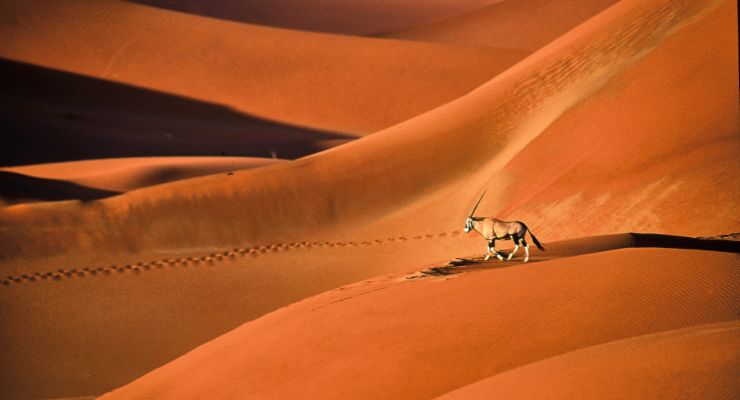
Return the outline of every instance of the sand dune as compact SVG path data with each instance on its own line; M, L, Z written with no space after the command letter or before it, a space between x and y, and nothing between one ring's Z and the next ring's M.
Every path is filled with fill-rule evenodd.
M426 0L406 0L402 2L380 2L373 0L338 1L334 0L283 0L279 2L264 0L260 1L212 0L205 2L186 0L133 0L136 2L190 13L264 25L285 27L294 29L352 34L373 34L407 27L431 20L446 17L497 2L502 0L448 0L431 2Z
M141 156L215 156L228 155L270 157L271 152L282 158L296 158L354 139L338 133L298 127L245 115L221 106L159 92L6 60L0 60L0 72L13 78L6 82L0 95L0 119L5 127L4 134L9 143L0 149L0 166L103 158Z
M705 325L637 337L588 348L539 362L495 376L438 398L442 400L481 398L516 399L529 398L594 399L655 398L696 398L715 399L731 397L738 391L737 377L739 356L737 347L740 340L740 321Z
M445 277L409 281L397 276L380 277L304 300L247 324L196 349L181 358L108 395L102 399L291 398L340 398L428 399L491 376L503 375L490 386L497 390L499 381L507 382L505 372L527 365L544 374L545 388L556 384L559 369L538 369L540 362L571 367L564 374L584 368L609 368L611 360L635 364L644 361L642 352L638 360L621 351L640 339L615 348L602 344L665 331L736 320L739 305L736 298L738 287L737 255L683 250L630 249L501 268L498 260L486 268ZM737 352L723 353L721 345L737 345L737 329L730 333L705 339L699 333L679 335L677 340L649 342L646 350L658 359L640 368L656 367L651 376L665 377L690 368L690 354L674 355L676 363L667 358L675 348L696 345L695 354L707 356L703 365L723 374L714 377L719 385L708 385L704 380L710 371L682 374L681 387L663 388L659 382L651 388L658 398L667 398L679 388L689 388L702 398L709 394L732 395L737 388L732 369L740 361ZM571 352L586 348L610 358L594 358L588 363L570 364ZM588 398L587 383L552 398ZM507 387L536 395L539 385L503 385L502 394ZM640 394L640 381L623 389L625 394Z
M120 194L119 192L90 187L66 180L60 180L36 177L26 175L6 170L0 170L0 206L26 202L43 201L54 201L75 199L84 200L89 200L98 199Z
M512 48L533 52L617 2L614 0L585 1L581 0L558 0L554 1L542 0L505 0L495 4L460 15L382 35L384 37L463 45L471 45Z
M731 320L737 315L737 255L693 251L637 249L547 261L533 267L483 271L446 280L423 279L401 284L359 283L352 293L364 295L345 300L345 289L287 306L331 288L396 271L412 271L465 255L482 254L482 239L460 235L463 221L480 192L489 189L479 213L525 220L550 250L555 239L638 230L706 236L737 231L737 84L737 58L735 6L732 2L631 1L611 7L461 98L375 134L311 156L230 176L216 175L158 185L100 201L17 205L0 209L0 251L3 285L0 289L0 319L8 322L0 334L4 349L2 385L18 398L97 394L123 384L256 317L289 306L206 345L113 395L189 394L215 398L245 391L241 384L216 388L216 383L251 373L239 382L267 392L277 376L286 376L278 393L316 393L330 383L331 394L371 393L367 377L383 372L372 388L387 388L390 396L438 396L504 371L586 347L662 331ZM389 312L394 330L414 311L411 327L399 338L372 315L376 310ZM201 358L214 368L207 374L191 366ZM492 318L476 319L483 307L512 314L485 313ZM406 379L403 370L427 377L432 380ZM536 346L518 346L517 337L528 337ZM371 346L357 345L357 334L369 338ZM497 351L496 357L475 346L484 344ZM254 362L263 366L251 371L242 362ZM465 374L447 374L453 364ZM462 331L469 342L454 342ZM303 307L325 306L312 314Z
M226 106L255 117L309 128L362 135L390 126L463 95L507 68L525 55L519 51L506 49L487 51L452 46L302 32L243 24L190 15L123 2L79 0L61 3L34 0L22 2L4 2L0 7L1 21L15 21L0 23L0 57L164 92Z
M645 53L677 24L699 9L685 9L683 5L635 7L627 3L592 21L462 99L382 132L311 157L233 177L209 177L111 199L89 209L73 204L34 208L12 207L0 214L0 220L9 226L42 224L46 218L64 218L67 228L47 244L36 242L32 248L23 244L34 230L16 229L5 238L3 254L17 256L86 251L88 236L98 237L93 247L114 251L151 248L228 247L238 241L265 243L324 238L398 235L410 232L446 232L456 229L483 188L492 187L479 212L508 217L513 204L520 207L518 218L536 221L532 228L546 231L549 240L581 236L586 229L594 235L625 230L650 230L694 236L735 231L732 214L735 209L736 178L735 146L723 145L737 141L737 92L723 82L736 81L736 40L725 35L734 25L732 4L704 16L699 23L686 25L645 57ZM586 121L558 131L564 137L555 148L568 154L570 143L598 143L573 156L560 158L529 140L556 136L548 134L576 114ZM577 212L577 225L555 212L575 194L602 201L605 195L614 207L606 214L597 201L587 207L569 208L568 217ZM566 163L589 159L591 179L541 188L575 169ZM639 91L639 102L633 103L635 88L679 56L681 65L664 72L653 91ZM670 201L684 197L692 214L722 212L716 219L685 219ZM694 142L703 144L697 150L711 149L724 162L706 163L706 158L676 151ZM696 187L712 188L713 197L727 205L721 211L697 195ZM615 105L643 109L642 119L625 117ZM179 235L171 235L171 224L186 217L191 225ZM686 171L686 184L672 186L666 174ZM650 215L604 222L605 215L625 215L642 210ZM644 176L641 162L657 159L658 172ZM100 231L96 220L126 229L115 229L114 240L106 239L109 227ZM635 197L645 190L672 189L665 196ZM598 130L621 122L631 128L608 134ZM512 166L523 159L519 181L511 184ZM554 204L548 213L533 213L548 204L531 196L538 195ZM609 119L613 124L592 124L593 118ZM708 104L687 113L686 104ZM654 29L648 31L634 29L640 22ZM602 183L612 183L611 190L597 191ZM712 68L702 68L711 55ZM676 80L687 85L661 85ZM667 125L656 134L655 123ZM571 142L570 135L578 135L581 142ZM604 142L616 145L611 154ZM659 112L643 113L660 105ZM705 43L687 39L701 36ZM243 215L246 220L234 220L234 215ZM288 234L281 227L294 226ZM208 205L219 203L217 211Z
M36 178L60 180L92 188L118 192L127 192L132 190L178 180L219 173L227 173L246 169L257 168L282 162L285 160L266 158L232 157L140 157L136 158L121 158L77 161L58 163L38 164L16 167L0 168L0 172L8 172ZM1 196L5 191L0 191Z

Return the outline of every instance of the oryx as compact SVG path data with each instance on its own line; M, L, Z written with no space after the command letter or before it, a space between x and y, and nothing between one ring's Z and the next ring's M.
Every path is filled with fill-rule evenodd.
M514 249L505 260L509 261L519 249L520 245L524 247L526 255L523 262L527 262L529 258L529 246L525 240L525 236L528 231L534 243L540 250L544 250L542 245L523 222L519 221L508 222L499 220L491 217L477 217L473 216L477 208L485 193L484 191L466 221L464 231L467 233L474 230L481 234L488 242L488 249L486 254L484 260L489 260L492 251L499 260L503 260L503 258L495 249L495 244L496 240L513 240L515 245Z

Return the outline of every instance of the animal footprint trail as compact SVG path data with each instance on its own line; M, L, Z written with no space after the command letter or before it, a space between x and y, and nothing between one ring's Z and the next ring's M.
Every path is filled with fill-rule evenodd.
M239 258L256 258L267 255L300 250L308 251L315 248L371 247L385 244L404 243L410 241L405 235L383 239L378 239L359 241L315 241L311 242L305 241L284 243L280 242L271 244L246 247L236 247L219 252L214 252L197 256L158 259L146 262L142 261L120 265L114 264L104 267L61 268L54 271L27 273L16 275L9 275L0 280L1 286L10 286L15 284L32 283L47 281L59 282L65 279L84 278L113 275L114 272L120 274L131 272L138 274L171 268L209 267ZM459 230L454 231L413 236L413 240L454 238L460 234Z

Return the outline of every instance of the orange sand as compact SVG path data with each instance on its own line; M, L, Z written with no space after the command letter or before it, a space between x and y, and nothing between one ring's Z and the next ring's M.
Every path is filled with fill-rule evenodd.
M25 166L0 168L0 171L12 172L38 178L62 180L94 188L119 192L123 192L173 181L206 175L220 173L224 174L245 169L257 168L278 163L285 160L265 158L233 157L140 157L138 158L110 158L98 160L89 160L42 164L36 164Z
M8 85L17 93L3 97L3 116L47 143L67 127L74 133L69 150L53 142L40 155L26 142L20 164L141 155L137 140L166 148L170 138L157 134L159 125L174 130L180 117L187 137L171 155L219 154L183 152L184 144L223 145L211 128L231 138L233 146L256 143L294 126L293 136L318 148L339 144L346 135L326 136L325 132L375 133L307 157L230 174L220 173L149 186L103 200L42 202L0 208L0 344L2 348L0 390L10 398L46 398L108 394L112 398L239 398L251 396L346 398L434 398L461 389L506 393L517 379L589 354L603 354L604 360L582 364L587 371L604 371L610 359L629 366L629 354L614 349L633 345L637 337L684 329L713 333L701 326L737 321L738 256L682 238L693 250L619 248L664 245L626 235L592 237L629 231L651 231L696 237L739 231L737 6L731 1L624 0L556 38L539 29L524 33L528 43L550 44L514 54L484 46L468 47L288 31L186 15L127 3L81 1L62 6L35 1L0 5L1 56L53 69L40 73L88 95L58 95L43 86ZM406 274L459 257L483 254L483 239L459 233L474 201L487 189L478 214L525 220L549 250L533 254L538 264L477 264L446 278L406 279ZM689 353L677 354L672 365L656 363L656 382L670 382L674 371L704 394L730 395L738 389L722 385L738 358L723 350L737 338L720 333L705 340L680 332L639 345L651 354L672 354L693 343L718 385L701 385L707 373L688 371ZM96 138L103 144L119 137L132 153L93 152L86 138ZM638 383L622 386L623 396L676 393ZM268 129L242 141L232 130L245 122ZM609 386L573 385L574 394L603 393ZM37 76L33 65L14 65L22 76ZM73 185L76 173L67 172L54 178ZM79 99L101 99L101 107ZM542 380L559 383L558 374Z
M31 0L2 3L0 11L3 20L17 22L0 24L0 57L220 104L256 117L301 126L361 135L398 123L465 94L522 58L525 52L504 49L482 51L462 47L381 39L348 37L263 27L195 16L118 1L76 1L63 3Z
M503 0L411 0L384 2L369 0L338 1L334 0L283 0L279 2L268 0L251 0L247 2L236 0L210 0L205 2L186 0L134 0L139 3L153 5L179 11L263 25L278 26L303 30L333 32L349 34L370 34L412 26L431 20L454 15Z
M409 281L400 276L380 277L304 300L244 325L120 389L113 391L101 399L227 399L244 398L283 399L288 398L429 399L492 376L497 377L485 383L485 394L510 394L508 398L537 397L536 377L555 389L561 369L540 367L540 363L569 366L578 374L578 367L607 370L613 361L626 366L640 363L647 355L641 352L631 356L618 349L632 346L603 344L660 332L738 319L738 255L684 250L631 249L567 258L528 265L491 263L489 267L452 276ZM681 372L682 383L666 392L659 382L652 386L659 398L668 398L683 387L703 398L712 393L730 397L738 388L735 378L740 357L735 349L740 343L736 322L734 331L708 341L698 333L682 336L679 342L657 343L645 350L660 361L651 362L657 377ZM614 398L629 398L647 384L639 380L623 386L589 383L574 385L550 398L589 398L589 388L612 389ZM690 353L672 357L673 352L687 346L706 358L700 363L718 374L687 372ZM583 350L606 356L570 364ZM517 373L530 377L528 385L514 385ZM526 373L528 367L540 373ZM709 374L715 381L704 380Z
M617 2L613 0L586 1L582 0L506 0L456 16L412 27L384 35L384 37L453 44L513 48L533 52Z

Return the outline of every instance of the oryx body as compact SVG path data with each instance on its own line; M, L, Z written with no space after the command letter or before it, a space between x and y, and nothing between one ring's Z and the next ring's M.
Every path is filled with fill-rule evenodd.
M527 262L529 258L529 246L525 240L525 236L528 231L534 243L540 250L544 250L542 245L523 222L519 221L504 221L490 217L477 217L473 215L479 204L483 194L467 219L464 230L466 233L475 230L488 241L488 249L484 259L488 260L492 253L500 260L504 259L495 249L495 244L496 240L513 240L515 246L513 250L508 256L506 260L509 261L522 246L525 250L525 257L524 262Z

